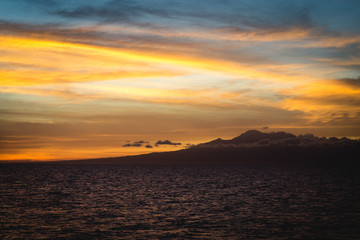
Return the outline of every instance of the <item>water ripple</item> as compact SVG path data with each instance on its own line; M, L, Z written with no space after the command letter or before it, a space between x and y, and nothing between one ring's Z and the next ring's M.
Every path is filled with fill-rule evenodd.
M349 170L289 168L230 168L142 167L94 166L10 164L1 166L0 173L1 206L0 211L0 239L39 239L43 238L58 239L165 239L171 238L190 239L360 239L360 178L358 172Z

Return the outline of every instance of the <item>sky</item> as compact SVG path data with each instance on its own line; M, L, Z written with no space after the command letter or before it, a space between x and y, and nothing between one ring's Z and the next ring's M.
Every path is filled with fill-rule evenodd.
M108 157L176 150L220 137L225 139L234 137L249 129L265 131L283 131L299 134L313 133L318 136L360 137L360 0L271 0L149 0L145 1L125 0L1 0L0 5L0 160L52 160Z

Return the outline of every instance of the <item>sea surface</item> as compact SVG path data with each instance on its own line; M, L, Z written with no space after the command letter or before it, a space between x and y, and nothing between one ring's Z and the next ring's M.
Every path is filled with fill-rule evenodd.
M0 168L0 239L340 239L360 239L360 174L357 170L326 168L252 168L230 167L215 168L205 167L131 167L88 165L2 164Z

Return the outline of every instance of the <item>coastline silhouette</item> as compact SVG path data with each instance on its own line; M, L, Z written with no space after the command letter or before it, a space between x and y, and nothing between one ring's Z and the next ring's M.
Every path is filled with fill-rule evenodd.
M355 158L360 155L360 141L346 138L324 137L320 138L310 134L296 136L290 133L280 132L265 133L255 130L250 130L230 140L224 140L219 138L209 142L190 146L185 149L169 152L160 152L131 156L77 160L47 162L54 164L109 164L129 166L353 166L360 167L359 161Z

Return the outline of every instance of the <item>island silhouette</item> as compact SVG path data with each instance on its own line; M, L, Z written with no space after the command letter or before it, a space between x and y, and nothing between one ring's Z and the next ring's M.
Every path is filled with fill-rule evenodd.
M282 132L276 132L266 133L255 130L249 130L235 138L226 140L219 138L209 142L189 146L185 149L168 152L157 152L146 154L131 156L61 161L47 162L53 164L107 164L129 166L340 166L360 167L358 158L360 154L360 140L354 140L346 138L326 137L320 138L310 134L296 136L290 133Z

